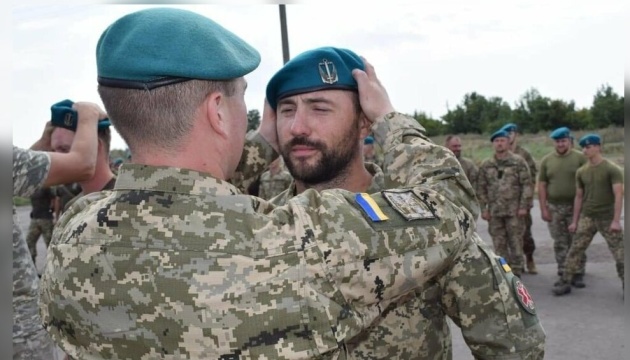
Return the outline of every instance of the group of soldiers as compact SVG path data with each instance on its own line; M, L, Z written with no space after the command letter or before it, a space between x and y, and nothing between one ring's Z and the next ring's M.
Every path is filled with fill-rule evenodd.
M603 236L615 260L618 275L624 283L623 233L620 222L623 197L623 177L621 168L601 155L602 139L598 134L587 134L578 141L583 153L574 149L574 138L568 127L561 127L551 132L550 137L554 144L554 150L542 158L537 178L536 163L530 153L517 143L518 126L509 122L491 136L494 152L493 156L483 161L479 167L470 159L461 156L461 138L451 135L446 137L445 144L458 158L466 175L475 188L482 210L482 218L487 220L495 251L508 260L514 272L520 276L526 270L531 274L537 273L533 255L536 246L531 232L532 220L530 210L533 206L533 198L537 187L542 220L548 223L549 234L552 238L559 280L554 284L553 293L558 296L570 293L572 287L583 288L586 260L586 250L597 231Z
M475 229L478 216L496 215L480 205L472 185L453 152L432 142L415 119L396 111L369 61L348 49L325 47L309 50L288 61L267 83L265 107L259 129L246 135L245 77L260 64L260 54L246 42L211 19L191 11L159 7L132 12L115 21L102 34L97 44L98 91L107 113L95 104L74 102L79 121L74 129L48 127L30 151L14 147L14 195L26 195L42 187L78 181L82 191L57 221L40 283L14 218L14 359L49 359L50 338L73 359L209 358L224 359L428 359L453 357L448 318L459 328L475 359L543 359L546 336L535 305L509 252L503 256L489 247ZM98 125L109 119L134 156L114 173L109 165L108 126ZM267 193L266 184L283 170L272 162L280 157L292 180L279 194ZM364 149L376 142L384 151L377 164L364 161ZM528 170L502 168L494 173L530 178ZM255 181L267 199L247 194ZM531 189L517 208L518 215L531 203ZM505 135L492 136L505 154Z

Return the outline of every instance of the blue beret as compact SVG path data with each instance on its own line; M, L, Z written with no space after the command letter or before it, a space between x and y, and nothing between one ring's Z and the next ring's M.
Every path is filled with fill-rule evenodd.
M495 138L500 137L504 137L509 138L508 132L502 129L500 129L491 135L491 142L493 142Z
M565 138L571 138L571 136L569 128L565 127L560 127L551 132L550 137L551 138L555 140L557 140Z
M601 145L601 139L599 135L595 134L588 134L584 136L579 140L579 145L583 148L588 145Z
M266 97L272 108L276 109L278 101L286 97L309 92L332 89L357 90L357 84L352 75L352 70L357 68L364 71L364 65L362 59L352 51L345 49L330 47L322 47L304 52L287 62L270 80L266 89Z
M512 123L507 123L509 124L506 124L500 129L507 132L514 132L518 130L518 126L516 124Z
M74 101L67 99L56 103L51 106L51 124L56 127L61 127L72 131L76 131L78 119L78 112L73 109ZM108 118L99 120L98 125L98 129L103 129L108 128L111 124Z
M210 19L191 11L172 8L152 8L131 13L117 20L104 31L97 44L96 54L97 60L98 83L104 86L148 90L158 87L192 79L213 80L228 80L241 77L257 68L260 62L260 53L236 35Z
M364 144L373 144L374 142L374 138L371 136L367 136L364 140Z

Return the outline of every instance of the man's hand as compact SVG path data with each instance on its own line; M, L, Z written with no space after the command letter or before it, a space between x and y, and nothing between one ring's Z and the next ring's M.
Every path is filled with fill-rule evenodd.
M97 123L99 120L107 118L107 114L96 104L89 102L75 102L72 107L78 112L77 126L81 123Z
M543 221L547 222L551 222L552 218L550 214L549 210L547 206L543 206L542 208L541 206L541 216Z
M490 217L490 212L488 210L484 210L481 215L482 219L488 221L490 220L491 216Z
M568 231L571 233L575 233L577 228L577 224L574 222L572 222L568 227Z
M620 232L621 230L621 228L620 221L617 221L613 220L610 225L609 230L609 231L614 232Z
M260 135L271 145L273 149L277 152L279 151L279 147L277 133L277 128L276 113L271 107L265 98L262 116L260 124L257 130Z
M41 136L31 147L32 150L43 151L52 151L51 144L51 137L52 133L55 128L49 120L45 125L44 130Z
M517 214L517 216L521 217L525 217L528 213L528 209L518 209Z
M358 69L353 69L352 74L358 85L359 99L361 107L368 120L372 122L381 117L387 114L395 111L395 110L391 103L386 90L378 79L375 73L374 68L365 58L361 57L365 66L365 71Z

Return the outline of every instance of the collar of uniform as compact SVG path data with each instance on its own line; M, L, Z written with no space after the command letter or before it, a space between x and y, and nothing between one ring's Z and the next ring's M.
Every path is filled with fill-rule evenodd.
M170 193L182 193L194 195L229 195L240 194L240 192L236 187L229 183L215 178L208 174L188 169L162 166L153 166L129 163L121 165L114 188L116 190L141 190L156 191Z

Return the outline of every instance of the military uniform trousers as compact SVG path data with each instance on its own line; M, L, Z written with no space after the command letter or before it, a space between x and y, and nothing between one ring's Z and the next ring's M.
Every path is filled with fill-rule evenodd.
M528 260L533 258L533 254L536 248L534 239L533 238L531 229L533 223L530 209L528 211L524 218L523 246L523 251Z
M525 223L522 217L516 216L491 216L488 225L488 229L492 239L494 248L496 253L507 260L514 273L520 276L523 271L523 234L525 230Z
M35 334L32 334L28 336L17 339L13 338L13 360L54 360L54 356L56 349L54 344L51 338L45 330L43 328Z
M549 203L548 207L551 218L551 221L547 224L549 232L553 240L553 245L555 257L557 264L558 275L561 276L564 271L564 264L569 250L573 240L573 234L569 232L568 227L572 223L573 209L573 204L558 204L558 205ZM583 275L585 272L585 267L587 259L586 255L584 252L578 262L578 269L575 274Z
M28 245L28 247L34 262L36 258L37 254L37 242L40 236L43 236L47 248L50 243L52 237L52 233L54 225L52 219L40 219L32 218L30 223L26 240Z
M598 232L603 236L611 252L616 263L616 268L618 275L623 283L624 275L624 254L623 231L617 232L608 231L613 218L595 219L587 216L581 215L579 219L576 232L573 238L573 241L567 255L564 266L563 280L570 281L575 273L579 273L581 258L592 241L595 234Z

